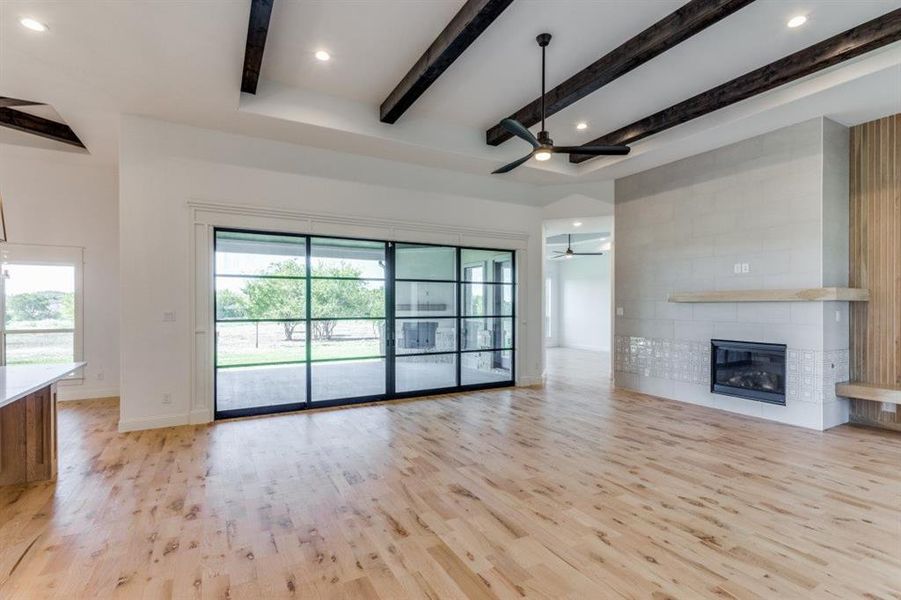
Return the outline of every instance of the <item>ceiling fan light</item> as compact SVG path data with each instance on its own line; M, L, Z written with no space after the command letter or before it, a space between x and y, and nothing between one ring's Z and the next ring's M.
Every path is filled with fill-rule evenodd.
M538 161L545 161L551 159L551 152L547 150L540 150L534 153L534 158Z

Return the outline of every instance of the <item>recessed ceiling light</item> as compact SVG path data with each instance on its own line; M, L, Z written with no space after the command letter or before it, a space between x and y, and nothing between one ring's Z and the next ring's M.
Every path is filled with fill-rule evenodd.
M331 56L327 51L323 50L317 50L314 55L317 60L324 62L330 60Z
M551 159L551 152L544 150L540 150L534 154L534 158L539 161L545 161Z
M580 227L582 226L582 222L576 221L577 222L573 222L573 226L576 227Z
M19 20L21 25L31 30L39 32L43 32L47 31L48 27L44 24L32 18L28 17L24 17Z
M580 122L576 124L576 129L579 130L584 130L588 128L588 124L585 122Z
M789 28L796 28L801 26L805 24L808 20L807 16L803 15L800 15L793 17L786 23Z

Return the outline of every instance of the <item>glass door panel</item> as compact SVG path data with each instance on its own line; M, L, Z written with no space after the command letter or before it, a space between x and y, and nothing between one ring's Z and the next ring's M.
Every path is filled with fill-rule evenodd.
M478 319L466 318L463 322L463 334L462 338L463 350L508 349L512 349L513 339L513 323L512 318L482 318Z
M312 238L311 243L311 402L383 396L387 393L386 282L387 253L385 242L329 238Z
M397 393L404 393L427 390L451 388L456 387L457 353L449 354L435 354L411 356L398 356L396 360L396 371L395 384Z
M286 409L307 403L306 240L302 237L226 231L217 231L215 241L215 308L216 330L215 344L216 394L216 415L231 416Z
M395 286L395 329L394 334L395 368L395 391L399 394L457 387L458 355L458 301L457 248L451 247L398 244L395 251L395 259L397 280Z
M425 317L457 317L456 300L457 284L444 282L412 281L398 281L395 286L396 318Z
M437 280L453 282L457 280L456 265L456 248L452 247L421 245L397 243L395 253L396 258L395 275L397 280Z
M505 350L501 351L467 352L462 354L461 377L461 385L468 385L506 382L512 380L512 372L510 366L512 362L512 350Z

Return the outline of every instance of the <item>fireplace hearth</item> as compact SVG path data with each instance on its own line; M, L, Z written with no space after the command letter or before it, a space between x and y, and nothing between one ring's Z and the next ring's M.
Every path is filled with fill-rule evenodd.
M786 345L711 339L711 365L711 392L763 402L785 405L786 357Z

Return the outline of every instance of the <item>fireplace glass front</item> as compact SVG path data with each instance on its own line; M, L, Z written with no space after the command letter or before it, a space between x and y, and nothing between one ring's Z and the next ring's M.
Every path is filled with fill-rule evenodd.
M785 405L786 355L786 345L724 340L711 340L711 392L775 404Z

